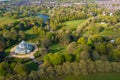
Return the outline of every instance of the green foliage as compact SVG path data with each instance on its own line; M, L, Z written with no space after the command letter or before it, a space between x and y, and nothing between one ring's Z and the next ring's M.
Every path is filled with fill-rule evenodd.
M119 49L115 49L111 52L111 56L116 60L120 60L120 49L118 48Z
M65 62L73 62L75 57L73 54L64 54Z
M63 63L64 61L64 59L63 55L56 53L54 54L49 54L50 62L54 65L58 65Z
M71 42L67 47L68 54L69 53L73 53L76 49L77 47L77 43L75 42Z
M56 80L58 76L61 77L57 79L59 79L63 78L60 76L65 76L69 74L76 75L85 75L97 72L120 72L120 62L119 64L120 58L120 41L119 36L120 38L119 32L120 34L119 15L119 11L114 14L110 17L108 14L104 17L102 13L106 10L99 8L99 10L97 5L93 5L89 4L86 6L82 6L76 5L69 7L60 7L50 8L51 12L49 16L50 16L50 20L49 20L44 24L42 19L38 18L35 17L35 14L44 11L45 13L49 11L49 10L44 7L35 5L33 6L22 6L14 8L13 11L4 11L0 8L0 16L3 16L10 17L9 19L4 17L0 17L0 23L1 21L0 30L0 53L1 53L0 57L4 57L2 52L9 53L11 48L7 48L9 47L16 44L22 40L27 40L29 41L37 44L39 48L39 51L34 54L35 58L37 58L36 60L40 59L40 61L44 59L44 63L40 65L36 64L36 63L31 61L31 59L6 58L8 62L1 62L0 65L0 76L6 76L1 78L9 77L8 78L7 80L41 80L46 80L52 78L52 80L55 76ZM110 59L112 61L111 62L107 61ZM113 61L118 61L118 63L116 62L112 62ZM15 20L11 18L19 19ZM39 65L39 69L38 71L38 67ZM113 42L110 41L113 40Z
M14 72L18 74L27 73L27 68L24 64L18 63L17 63L14 69Z
M94 43L89 39L87 43L88 46L94 47Z
M46 61L49 62L50 62L50 59L48 55L45 55L43 59L46 63Z
M96 45L95 43L95 48L96 50L100 55L108 53L106 51L106 45L103 43L97 43Z
M1 22L0 26L2 26L6 24L6 23L9 24L16 21L15 19L12 19L4 17L0 17L0 22Z
M120 38L117 38L115 41L116 44L119 45L120 45Z
M41 56L41 53L37 51L34 55L35 59L36 58Z
M2 76L6 75L10 68L9 67L8 63L4 62L3 62L1 63L0 64L0 76Z
M25 64L28 71L37 71L38 69L38 64L34 62L31 61Z
M83 38L79 38L77 42L80 44L86 44L86 40Z

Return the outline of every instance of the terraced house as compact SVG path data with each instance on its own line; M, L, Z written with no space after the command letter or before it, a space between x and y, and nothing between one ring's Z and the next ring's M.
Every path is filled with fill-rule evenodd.
M117 11L115 10L120 10L120 0L97 0L96 3L97 3L99 7L104 7L108 9L112 12Z

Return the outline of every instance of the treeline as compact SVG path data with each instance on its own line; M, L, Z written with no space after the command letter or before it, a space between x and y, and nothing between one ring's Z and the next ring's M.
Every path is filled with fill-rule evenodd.
M54 8L51 12L50 25L53 31L54 30L59 29L59 26L63 26L60 24L66 21L78 20L82 19L86 19L90 17L96 16L97 15L102 14L102 13L104 9L99 8L101 9L96 9L99 7L96 5L90 4L86 6L79 6L65 7L60 7Z
M0 78L2 80L46 80L55 79L53 80L61 79L61 80L65 77L64 76L70 75L74 75L78 76L82 75L93 74L100 72L102 73L103 71L103 73L106 72L118 72L119 74L120 70L120 63L115 62L103 61L99 60L94 62L90 60L84 61L85 60L80 60L80 62L76 62L72 63L67 62L61 65L55 66L50 66L50 63L49 65L45 63L39 66L41 67L38 68L41 68L37 71L32 71L28 76L27 73L23 72L22 72L19 74L9 75L11 76L7 77L4 76ZM19 68L23 68L23 67L18 66L18 69L15 70L19 71Z
M6 17L16 19L28 17L32 16L36 16L38 13L43 12L45 13L43 14L47 14L49 10L45 7L43 6L39 6L35 5L31 6L20 6L20 7L16 5L15 7L14 5L8 6L8 4L5 5L9 7L8 8L3 5L4 6L0 6L4 8L0 9L0 16L2 17ZM6 10L7 9L9 10Z
M98 9L97 5L89 5L88 7L82 6L67 7L55 8L51 14L50 25L45 25L43 28L42 24L43 22L41 19L37 18L33 18L23 19L10 25L9 24L2 27L1 28L1 40L7 40L0 43L0 50L3 51L4 47L2 46L8 46L12 43L16 43L26 38L21 37L25 35L20 35L20 39L16 34L18 35L19 31L23 31L22 34L24 34L24 30L25 31L30 29L32 35L27 35L28 39L26 40L31 40L36 41L39 48L39 51L34 55L36 60L37 59L44 60L43 64L39 66L39 71L33 70L34 66L30 67L26 66L27 61L25 63L17 61L16 59L16 63L9 62L9 60L5 60L7 61L0 64L1 79L4 80L46 80L52 78L56 78L56 79L64 75L70 75L68 74L77 75L86 75L91 73L104 72L120 72L120 62L119 64L120 58L120 28L119 30L120 26L119 11L114 14L110 15L107 11L105 16L103 13L102 15L103 9ZM87 19L82 23L74 30L66 28L64 28L63 22L71 20L76 20L79 19ZM53 52L50 50L52 46L56 44L58 44L64 46L64 49L61 51L58 49ZM1 44L5 42L5 45ZM28 71L27 68L31 68ZM81 15L81 13L83 14L85 15ZM13 32L16 31L16 33Z
M59 3L66 2L93 2L97 0L55 0L58 1Z

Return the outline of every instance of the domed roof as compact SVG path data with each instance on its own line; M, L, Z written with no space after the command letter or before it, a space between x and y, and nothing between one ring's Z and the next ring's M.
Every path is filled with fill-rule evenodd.
M19 54L23 54L30 53L33 49L34 48L33 45L28 43L24 41L23 41L16 47L15 52L15 53Z
M26 48L28 43L24 41L22 41L18 46L21 48Z

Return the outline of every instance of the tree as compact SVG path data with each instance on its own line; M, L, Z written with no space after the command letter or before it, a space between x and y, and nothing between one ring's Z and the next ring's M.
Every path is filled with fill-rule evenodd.
M41 41L42 46L46 48L48 50L51 43L51 41L47 38L43 38Z
M45 61L50 62L49 53L47 56L46 54L43 58L44 62L47 62Z
M80 44L86 44L86 40L83 38L79 38L77 42Z
M67 51L70 53L72 53L76 50L77 46L76 42L71 42L67 47Z
M98 60L99 58L100 57L98 52L94 51L92 53L93 60Z
M49 55L50 60L50 64L51 63L54 65L58 65L63 63L64 61L64 56L58 53L53 54Z
M23 31L19 31L19 33L20 39L24 40L26 37L25 33Z
M7 62L3 62L1 63L0 64L0 76L3 76L8 74L11 73L11 70L8 63Z
M89 60L87 65L88 71L89 73L93 73L96 72L95 67L95 63L93 61Z
M83 51L79 54L81 54L81 59L86 60L90 59L89 58L89 53L87 51Z
M120 38L117 38L115 41L116 45L120 45Z
M113 56L113 59L118 60L120 60L120 49L118 48L116 49L114 49L111 53L112 58Z
M27 69L25 65L20 63L17 63L14 69L14 72L18 74L27 73Z
M112 71L112 67L110 62L109 61L105 61L104 64L105 72L111 72Z
M95 62L96 71L100 72L104 72L105 70L104 66L104 62L100 60L96 61Z
M5 45L3 41L0 41L0 53L3 52Z
M65 62L70 62L74 61L74 55L72 54L64 54Z
M93 47L94 47L94 42L93 44L92 40L88 39L87 45Z
M75 56L75 61L79 62L81 60L81 56L80 53L77 53Z
M104 54L103 55L107 53L106 46L104 43L96 43L95 45L95 49L100 55Z
M40 76L37 71L32 71L29 75L29 76L28 80L40 80Z
M87 65L86 61L82 60L80 60L80 68L81 74L86 75L88 74Z

